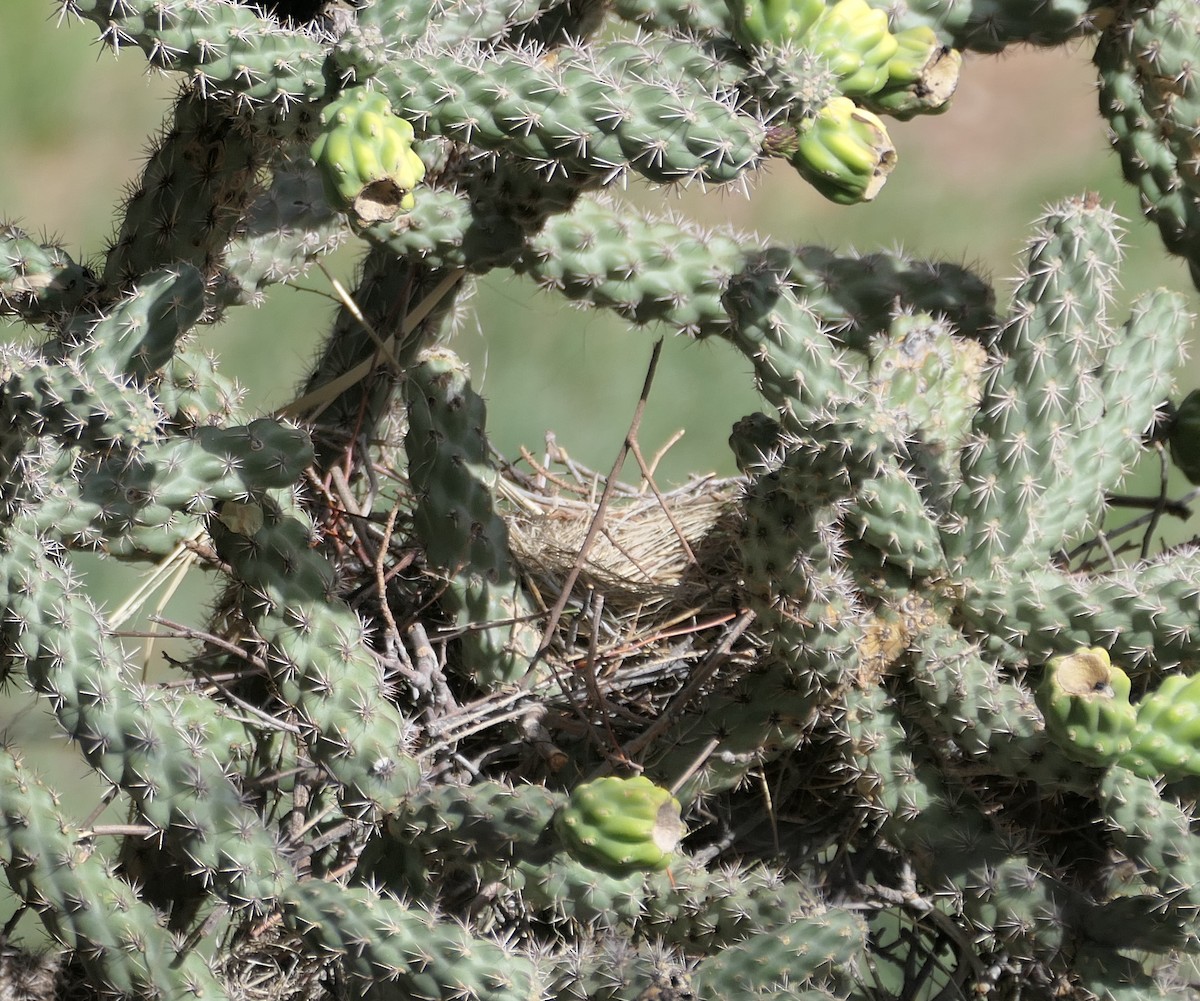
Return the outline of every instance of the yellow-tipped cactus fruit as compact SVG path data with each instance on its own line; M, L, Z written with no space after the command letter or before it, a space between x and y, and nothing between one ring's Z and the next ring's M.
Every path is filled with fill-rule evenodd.
M321 175L329 202L365 224L389 220L415 206L413 191L424 177L425 165L413 150L414 131L411 124L393 113L386 95L359 87L347 91L325 108L321 115L321 131L311 148L311 156Z
M573 791L568 802L555 816L555 827L570 853L593 867L619 872L661 870L668 866L685 831L680 815L680 804L670 792L643 776L628 778L608 776L581 785Z
M844 96L859 97L871 94L886 86L889 76L889 62L898 50L897 39L890 33L887 14L883 10L871 7L865 0L838 0L818 20L803 40L804 46L825 59L831 70L839 79L838 88Z
M896 163L896 151L882 121L875 114L857 107L849 98L837 97L827 103L801 133L789 160L805 179L830 200L845 205L870 201L876 197Z
M921 25L896 33L897 50L887 64L887 81L883 88L870 96L867 102L873 110L905 121L918 114L938 113L945 110L958 85L962 62L961 53L943 44L931 27Z
M1035 693L1036 701L1044 716L1047 732L1069 757L1086 765L1107 766L1126 758L1130 753L1137 714L1129 702L1130 680L1122 669L1112 664L1107 651L1101 648L1081 648L1070 654L1052 658L1047 664L1043 678Z

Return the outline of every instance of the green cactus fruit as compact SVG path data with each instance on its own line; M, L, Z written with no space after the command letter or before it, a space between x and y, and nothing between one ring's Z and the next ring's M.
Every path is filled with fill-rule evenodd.
M1135 773L1148 778L1162 778L1172 781L1191 775L1200 775L1200 675L1173 674L1167 677L1156 690L1146 695L1136 706L1136 724L1131 735L1131 751L1119 761Z
M555 827L570 852L583 861L598 868L619 872L665 869L670 862L685 831L680 815L680 805L670 792L643 776L627 778L607 776L581 785L573 791L568 802L555 816Z
M917 26L894 34L898 49L887 64L887 81L883 88L866 99L871 109L905 121L918 114L938 113L945 110L957 87L963 59L959 51L943 44L933 29L927 26Z
M1170 427L1168 440L1171 457L1174 463L1191 483L1200 485L1200 388L1189 393L1177 407Z
M734 36L740 45L750 50L772 46L779 47L802 39L826 11L825 0L726 0L731 14Z
M897 39L889 32L887 14L881 9L872 8L865 0L838 0L818 20L803 40L805 47L824 58L832 71L839 79L838 88L843 95L850 97L866 96L884 88L889 80L889 64L898 51Z
M801 175L829 200L846 205L874 200L896 162L896 152L883 123L875 114L859 108L849 98L839 97L829 102L799 136L796 150L787 158Z
M413 188L424 178L424 164L412 149L414 131L411 124L393 113L387 95L358 87L347 91L325 108L320 117L321 130L309 153L321 174L329 202L347 211L364 224L389 220L414 206Z
M1048 733L1069 757L1086 765L1107 766L1127 756L1131 749L1137 714L1129 702L1130 680L1122 669L1112 664L1107 651L1101 648L1080 648L1070 654L1052 658L1047 665L1042 681L1035 693L1036 701L1044 716Z

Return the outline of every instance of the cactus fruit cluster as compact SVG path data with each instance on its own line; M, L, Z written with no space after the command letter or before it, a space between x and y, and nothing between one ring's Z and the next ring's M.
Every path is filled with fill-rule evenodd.
M411 124L392 113L388 97L382 92L369 91L364 87L351 87L324 108L320 116L320 128L309 153L323 180L327 197L332 206L347 211L354 218L365 223L391 220L402 210L411 210L415 204L413 190L425 175L424 163L413 150L414 131Z
M180 91L103 255L88 264L10 224L0 227L0 315L37 333L0 347L0 679L41 699L81 762L104 781L121 824L67 803L26 747L0 745L0 863L18 906L0 931L0 995L197 1000L358 996L409 1001L1058 998L1192 997L1200 938L1200 842L1195 827L1200 751L1200 548L1154 545L1159 497L1141 547L1100 532L1110 499L1138 460L1155 453L1200 480L1200 401L1173 401L1175 373L1194 325L1185 296L1159 289L1115 307L1123 233L1114 212L1087 194L1046 209L1005 296L970 268L888 252L860 255L778 244L633 211L606 192L624 179L725 186L781 158L835 203L872 201L899 158L884 121L950 108L964 54L1023 44L1094 46L1101 113L1148 216L1200 285L1200 6L1193 0L361 0L326 5L218 0L44 0L178 79ZM562 298L723 346L752 369L764 410L737 422L729 441L742 475L661 491L588 477L576 463L511 465L489 445L486 408L465 365L442 341L471 278L493 270L525 276ZM362 270L294 402L274 416L253 411L206 330L351 239L364 247ZM207 572L220 594L207 618L176 627L191 648L154 681L129 662L116 619L82 589L80 554ZM43 960L21 952L22 931L37 920L60 950Z

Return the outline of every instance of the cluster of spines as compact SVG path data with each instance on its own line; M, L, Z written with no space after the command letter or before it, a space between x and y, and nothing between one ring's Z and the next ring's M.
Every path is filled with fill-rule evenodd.
M67 314L76 309L94 288L95 278L88 269L74 261L61 246L53 242L36 240L15 225L0 225L0 315L21 317L27 322L39 322Z
M1144 213L1158 228L1166 248L1187 260L1194 282L1200 287L1200 191L1195 165L1198 155L1197 122L1200 90L1195 67L1195 50L1200 41L1200 14L1189 0L1171 0L1158 4L1131 4L1120 12L1102 34L1094 58L1099 75L1100 112L1109 125L1111 143L1120 156L1125 178L1139 190Z

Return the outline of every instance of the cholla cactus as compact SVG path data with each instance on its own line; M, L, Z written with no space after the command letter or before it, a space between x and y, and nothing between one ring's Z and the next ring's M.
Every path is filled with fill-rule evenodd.
M361 0L316 11L215 0L58 0L59 9L180 79L181 92L98 268L8 225L0 229L0 314L45 332L43 343L0 352L1 676L42 696L82 760L109 784L129 823L89 829L20 746L0 749L0 859L11 887L63 949L60 988L132 997L193 999L318 996L332 983L371 997L437 1001L1012 997L1133 998L1182 985L1199 947L1194 673L1200 661L1200 549L1072 557L1139 456L1163 443L1195 479L1194 399L1164 428L1191 319L1183 297L1159 289L1114 316L1120 223L1094 196L1065 200L1037 219L1009 302L968 269L891 253L857 257L769 244L632 212L605 193L623 177L721 187L780 157L839 203L874 199L902 148L882 120L947 109L967 50L994 52L1014 44L1095 44L1102 112L1148 215L1200 282L1200 191L1196 168L1200 6L1192 0L908 0L613 0ZM468 369L441 340L469 277L502 268L629 321L725 341L751 364L766 411L737 422L730 443L743 475L658 495L614 483L575 492L549 468L526 473L495 455ZM347 239L366 245L362 274L287 418L250 412L221 360L203 351L204 325L290 279ZM223 596L170 685L152 685L129 668L109 617L83 594L73 561L83 551L139 562L191 559L223 582ZM1 942L0 982L35 969Z

